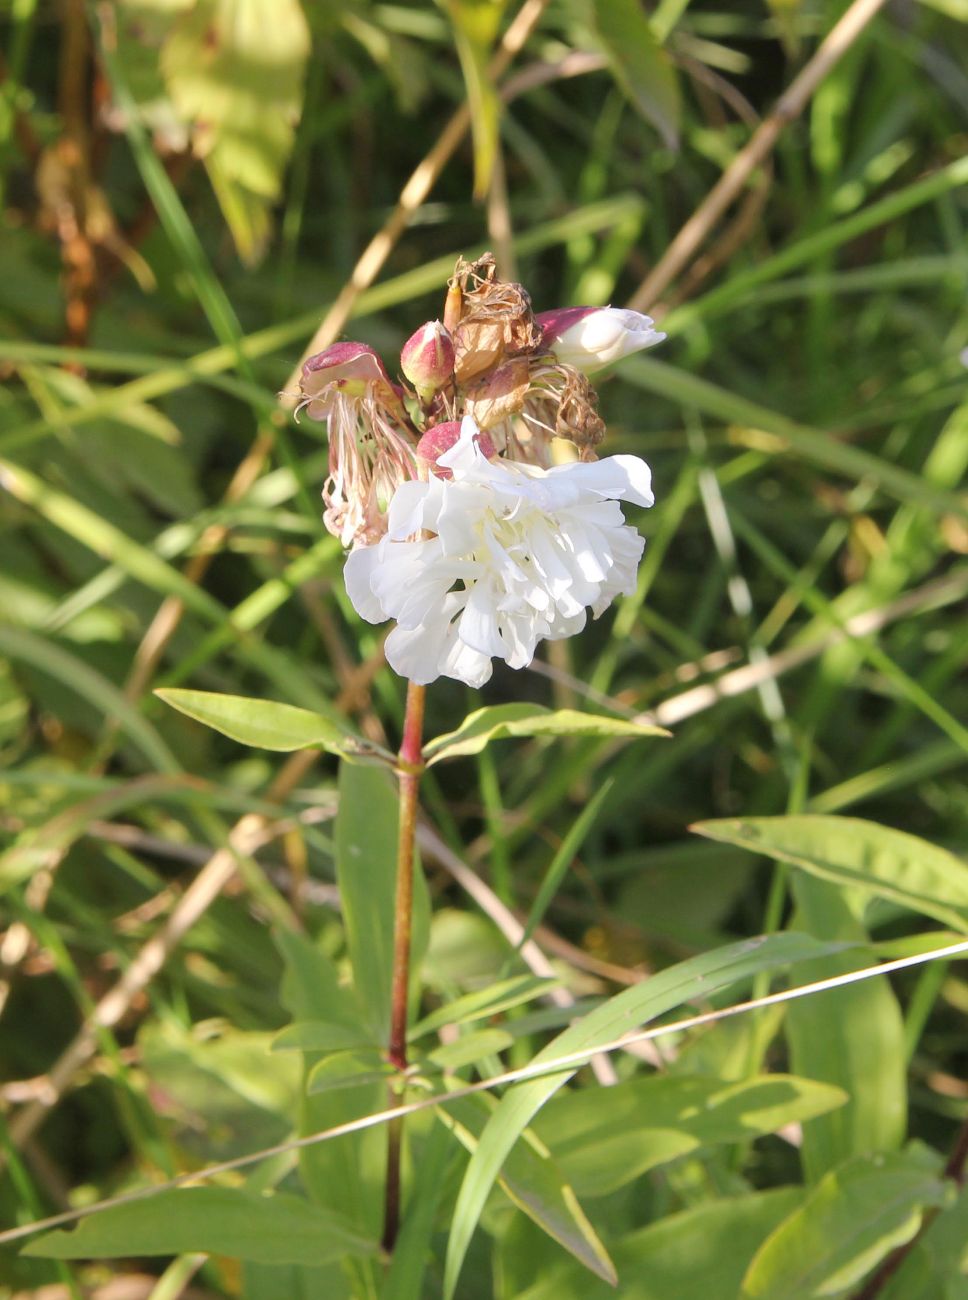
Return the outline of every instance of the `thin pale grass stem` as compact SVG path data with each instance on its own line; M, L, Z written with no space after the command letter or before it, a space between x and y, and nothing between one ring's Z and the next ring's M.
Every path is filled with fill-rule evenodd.
M294 1139L243 1156L180 1175L171 1180L1 1232L0 1245L73 1222L84 1217L255 1164L263 1160L379 1126L392 1121L499 1087L559 1073L572 1072L589 1063L593 1053L587 1049L510 1070L459 1088L362 1117L305 1137ZM968 939L936 949L826 978L652 1028L634 1031L596 1047L593 1051L608 1053L627 1049L632 1044L652 1041L755 1011L886 975L937 960L950 960L968 952Z
M868 636L905 617L956 603L968 596L968 569L925 584L882 606L856 614L844 620L842 627L832 629L818 639L777 652L761 663L746 664L721 674L716 679L671 696L648 712L637 711L618 699L590 687L575 676L563 673L552 664L535 660L529 670L553 680L561 678L580 695L644 725L672 726L699 714L721 702L755 690L763 681L780 676L809 662L845 640Z
M456 882L494 923L533 973L542 978L558 979L557 973L542 949L532 938L522 944L525 927L483 879L451 849L431 827L422 824L418 830L418 841L423 851L447 871ZM613 1065L605 1055L595 1055L590 1062L599 1084L613 1086L618 1080ZM567 988L559 985L549 990L547 998L557 1006L567 1008L574 1005L576 999Z
M748 664L724 674L714 682L698 686L674 696L649 711L634 714L634 720L644 725L671 726L712 707L724 699L735 697L757 688L763 682L799 667L817 657L831 647L846 640L863 638L881 630L890 623L912 614L958 602L968 595L968 569L924 585L881 607L860 613L844 620L842 626L807 644L793 646L770 657L762 663Z
M829 33L743 149L736 156L696 210L682 227L652 271L647 275L628 302L628 306L637 310L648 310L660 295L689 262L728 208L739 196L751 175L771 153L784 128L798 117L819 85L858 38L883 5L886 0L855 0Z

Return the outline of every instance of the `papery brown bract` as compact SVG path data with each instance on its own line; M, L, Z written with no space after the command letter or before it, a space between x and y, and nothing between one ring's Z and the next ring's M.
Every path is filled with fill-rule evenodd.
M462 386L501 363L506 358L533 352L540 345L541 333L535 323L529 295L519 283L498 280L493 255L488 254L472 264L460 262L450 285L461 289L459 322L453 330L456 351L455 374L458 384Z

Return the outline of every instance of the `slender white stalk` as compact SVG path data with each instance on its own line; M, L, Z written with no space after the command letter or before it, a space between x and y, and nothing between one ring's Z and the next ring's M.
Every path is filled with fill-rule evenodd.
M84 1217L255 1164L260 1161L374 1127L504 1085L578 1069L597 1053L623 1050L633 1043L648 1041L768 1007L939 960L951 959L968 952L968 938L950 945L794 987L737 1004L648 1029L633 1031L604 1044L497 1074L458 1089L371 1114L302 1138L294 1139L246 1155L178 1176L168 1181L53 1216L0 1233L0 1245L71 1223Z

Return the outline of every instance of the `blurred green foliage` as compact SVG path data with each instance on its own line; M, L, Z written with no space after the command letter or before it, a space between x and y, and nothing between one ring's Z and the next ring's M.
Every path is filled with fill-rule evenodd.
M486 70L515 8L491 3L304 3L291 0L5 0L0 7L0 488L0 824L3 1219L12 1226L339 1123L385 1105L358 1003L389 896L360 887L337 906L352 835L332 824L341 794L334 752L297 771L276 804L272 784L286 760L214 733L152 694L165 686L281 701L395 750L403 704L401 685L379 662L379 630L358 622L341 588L341 553L319 518L326 451L321 425L286 418L277 401L301 350L452 113L468 98L474 123L347 326L388 359L440 303L454 259L495 244L540 308L628 300L843 9L833 4L661 0L657 6L553 0L506 79L493 86ZM525 1064L577 1015L607 1019L605 999L762 932L807 931L820 946L788 975L791 984L944 943L963 912L966 851L968 336L968 9L953 0L887 5L827 77L688 268L658 295L668 343L598 384L611 449L645 455L657 480L637 594L525 673L498 673L481 698L442 682L429 695L428 736L452 733L477 706L538 705L653 719L673 736L624 747L603 737L518 736L432 769L424 798L443 850L423 849L431 908L419 1014L456 1002L457 1057L432 1021L419 1050L454 1083ZM857 1295L896 1244L917 1243L878 1294L889 1300L950 1300L966 1291L965 1198L942 1173L966 1118L963 972L940 963L659 1041L657 1058L616 1054L615 1124L591 1125L589 1069L547 1105L462 1230L469 1243L458 1295L589 1298L614 1264L623 1297ZM88 1295L124 1276L146 1296L437 1296L467 1155L498 1111L486 1101L408 1127L405 1229L389 1271L377 1259L385 1140L381 1129L267 1160L214 1186L204 1214L172 1193L154 1218L150 1199L86 1227L103 1245L40 1245L52 1256L112 1256L110 1265L4 1253L0 1295ZM238 823L266 812L270 823L119 1017L95 1035L47 1110L41 1081ZM494 922L495 900L533 922L569 1007L530 975ZM364 789L375 769L353 768L356 837L391 792ZM492 892L484 910L455 880L448 852L472 866ZM843 832L842 813L917 836L903 853L873 830ZM748 983L682 995L703 1011L741 998ZM307 1036L302 1057L268 1045L291 1020ZM44 1118L24 1139L16 1127L40 1097ZM776 843L746 834L790 813ZM246 1246L264 1213L261 1250Z

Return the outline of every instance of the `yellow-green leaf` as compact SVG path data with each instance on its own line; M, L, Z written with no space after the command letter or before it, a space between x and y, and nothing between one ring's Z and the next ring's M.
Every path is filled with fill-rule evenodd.
M424 753L430 764L450 758L478 753L492 740L513 737L559 736L577 736L619 739L639 739L670 734L664 729L606 716L565 709L553 711L538 705L517 703L482 708L468 715L455 731L436 737L425 746Z
M257 748L286 752L307 748L319 748L344 757L356 757L377 754L392 762L392 755L346 730L335 721L320 714L280 702L179 688L164 688L154 692L164 701L181 712L242 743Z
M700 834L789 862L821 878L846 886L858 886L906 908L933 917L962 932L968 930L968 866L952 853L909 834L862 819L816 814L754 818L712 820L696 823L692 828Z
M680 112L680 99L678 83L669 58L654 34L645 10L637 0L595 0L594 9L597 31L616 80L639 113L656 127L668 147L675 147L678 139Z

